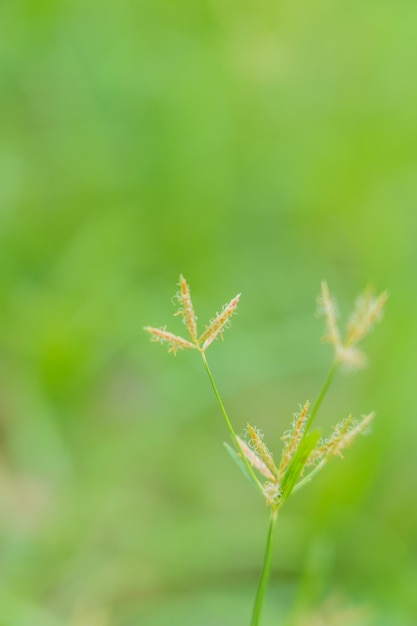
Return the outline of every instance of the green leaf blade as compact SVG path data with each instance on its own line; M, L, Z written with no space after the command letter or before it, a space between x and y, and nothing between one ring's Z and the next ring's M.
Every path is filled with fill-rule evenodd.
M248 471L242 459L239 455L228 443L224 442L224 445L227 451L240 470L249 481L255 487L257 491L259 491L259 487L257 483L256 483L254 479Z
M307 435L302 441L296 451L286 471L281 483L282 497L282 501L285 501L291 493L303 469L308 458L315 447L320 437L320 431L316 430Z

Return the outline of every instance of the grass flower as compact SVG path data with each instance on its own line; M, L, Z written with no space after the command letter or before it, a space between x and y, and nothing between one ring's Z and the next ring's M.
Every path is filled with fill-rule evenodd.
M169 351L175 355L178 349L196 349L204 353L214 340L219 336L223 338L222 334L227 327L233 314L236 312L240 297L240 294L234 297L228 304L224 305L221 311L210 321L205 330L199 338L197 334L197 318L195 314L191 298L189 287L184 277L180 274L179 289L176 296L181 308L173 315L180 315L188 332L189 340L177 335L168 332L165 327L161 328L156 328L149 326L143 328L152 335L154 341L169 344Z
M143 329L148 332L152 335L151 341L162 343L167 343L169 347L168 352L173 352L175 356L177 350L187 348L195 350L196 346L182 337L175 335L165 330L165 328L155 328L147 326Z
M242 438L238 437L239 444L243 454L249 462L258 472L269 480L274 481L275 477L268 467L264 462L253 449L251 449L247 443Z
M294 415L291 430L286 431L281 438L284 442L279 469L279 475L282 475L285 470L288 466L304 435L310 403L307 401L301 409L299 413Z
M203 344L202 349L206 350L213 341L219 336L223 339L223 332L227 326L232 316L236 311L239 302L240 294L237 294L228 304L224 305L221 312L217 314L215 318L211 320L206 329L199 339L198 342Z
M195 345L197 342L197 321L192 302L189 287L184 277L180 274L180 280L179 285L180 289L177 294L177 298L181 306L181 307L175 315L181 315L191 340Z
M371 331L374 324L382 318L384 306L388 298L387 292L383 292L379 296L375 296L373 288L367 288L357 299L352 313L346 325L346 333L343 341L337 322L337 307L334 299L330 294L326 281L321 282L321 293L318 299L318 313L325 317L326 332L322 340L332 344L334 349L335 361L342 363L352 368L360 368L367 364L366 356L361 350L357 348L357 344Z

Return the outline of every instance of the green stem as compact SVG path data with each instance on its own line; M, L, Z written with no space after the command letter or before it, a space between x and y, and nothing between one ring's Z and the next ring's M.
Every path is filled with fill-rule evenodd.
M202 359L209 379L216 398L236 449L245 465L247 470L262 495L263 493L263 488L242 450L237 437L220 396L206 358L205 353L201 351Z
M306 435L312 424L315 418L319 408L330 385L332 381L338 366L338 361L334 361L329 371L320 391L311 411L309 418L306 424L304 434Z
M269 577L272 555L273 536L274 534L275 524L277 517L277 508L271 508L271 512L270 521L264 557L263 566L256 594L251 620L250 626L258 626Z

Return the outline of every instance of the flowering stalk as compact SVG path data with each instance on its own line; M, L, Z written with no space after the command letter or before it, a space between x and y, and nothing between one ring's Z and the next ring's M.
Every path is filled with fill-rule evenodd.
M357 434L366 434L375 414L371 413L356 421L350 416L338 423L329 437L322 439L318 430L310 430L339 365L362 368L367 358L356 346L369 332L375 322L380 320L387 297L386 292L376 297L371 289L366 290L357 300L346 327L344 339L339 328L337 307L324 280L321 285L321 293L318 301L320 313L325 317L326 333L323 340L333 345L334 353L333 362L309 414L308 400L294 416L291 429L285 432L282 438L283 444L280 461L276 464L260 430L248 423L245 431L246 441L237 436L217 388L206 358L206 349L224 332L237 308L240 294L231 300L208 324L202 334L198 334L197 321L188 285L181 274L177 298L181 306L178 313L182 318L188 334L188 339L175 335L164 328L145 327L152 340L168 344L170 353L185 349L197 350L200 354L213 391L232 439L235 449L226 446L233 458L270 507L270 520L262 570L252 611L251 626L258 626L270 572L274 531L278 512L289 496L311 481L333 456L343 457L342 450L350 446Z
M181 315L190 340L166 331L165 327L157 328L147 326L143 329L151 334L151 341L163 343L168 343L170 352L176 355L177 350L186 349L195 349L200 352L206 372L235 447L236 451L244 465L250 479L258 490L263 494L263 488L254 472L250 463L243 452L237 436L234 430L218 391L205 355L206 350L219 336L223 338L222 334L230 322L230 318L236 311L240 297L240 293L236 296L210 321L202 335L198 338L197 325L197 318L194 311L189 287L184 277L180 274L179 290L176 295L180 308L175 315Z
M251 463L244 451L242 447L239 439L234 430L216 386L215 382L210 369L204 352L202 350L201 354L206 371L219 406L222 413L236 449L244 463L249 474L255 485L262 495L263 491L263 488L260 482L256 476L252 468Z

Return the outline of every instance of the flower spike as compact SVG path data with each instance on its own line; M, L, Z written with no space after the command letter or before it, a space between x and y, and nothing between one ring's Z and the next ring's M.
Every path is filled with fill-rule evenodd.
M191 298L190 287L181 273L179 280L179 290L176 297L180 304L180 308L175 315L180 315L187 330L190 340L184 339L183 337L175 335L167 331L165 327L161 328L146 327L143 329L152 335L152 340L163 343L168 343L170 347L169 352L176 354L177 349L197 349L203 354L211 344L219 335L223 338L222 334L226 327L231 317L236 311L240 296L239 294L223 307L221 312L212 319L203 333L199 338L197 332L197 320Z
M148 332L152 335L151 341L163 343L168 343L170 347L169 348L168 352L172 352L175 356L177 349L194 349L197 347L195 345L181 337L173 334L165 330L165 328L155 328L148 326L143 329Z
M382 318L384 306L389 296L386 291L376 297L372 288L368 288L356 299L355 307L347 324L346 328L347 332L346 343L349 345L355 345L370 332L374 324Z
M198 340L200 344L203 343L202 348L204 352L214 340L215 340L219 334L221 337L224 330L231 317L236 311L241 294L237 294L228 304L224 306L221 312L212 320Z
M334 346L336 353L341 345L341 340L340 331L337 322L337 309L335 301L330 294L328 286L326 281L321 281L321 293L317 301L318 305L318 311L319 315L323 315L325 317L326 329L326 334L323 336L322 341L330 343Z
M242 439L238 437L238 441L242 451L245 456L251 465L253 467L257 470L265 477L273 481L274 477L270 470L269 470L267 466L261 459L254 450L250 448L248 444Z
M177 297L182 306L176 314L177 315L181 315L191 340L194 344L197 343L197 327L196 320L197 320L192 303L189 286L181 273L179 285L180 289Z
M323 338L324 341L332 344L334 349L335 362L341 363L353 368L365 367L367 360L366 355L356 346L370 331L375 323L382 318L383 308L388 298L388 294L384 292L378 296L374 296L374 292L370 287L357 298L354 309L346 326L346 335L343 341L337 322L337 314L335 301L331 296L326 282L322 280L321 289L321 294L318 299L319 313L325 317L326 333Z

